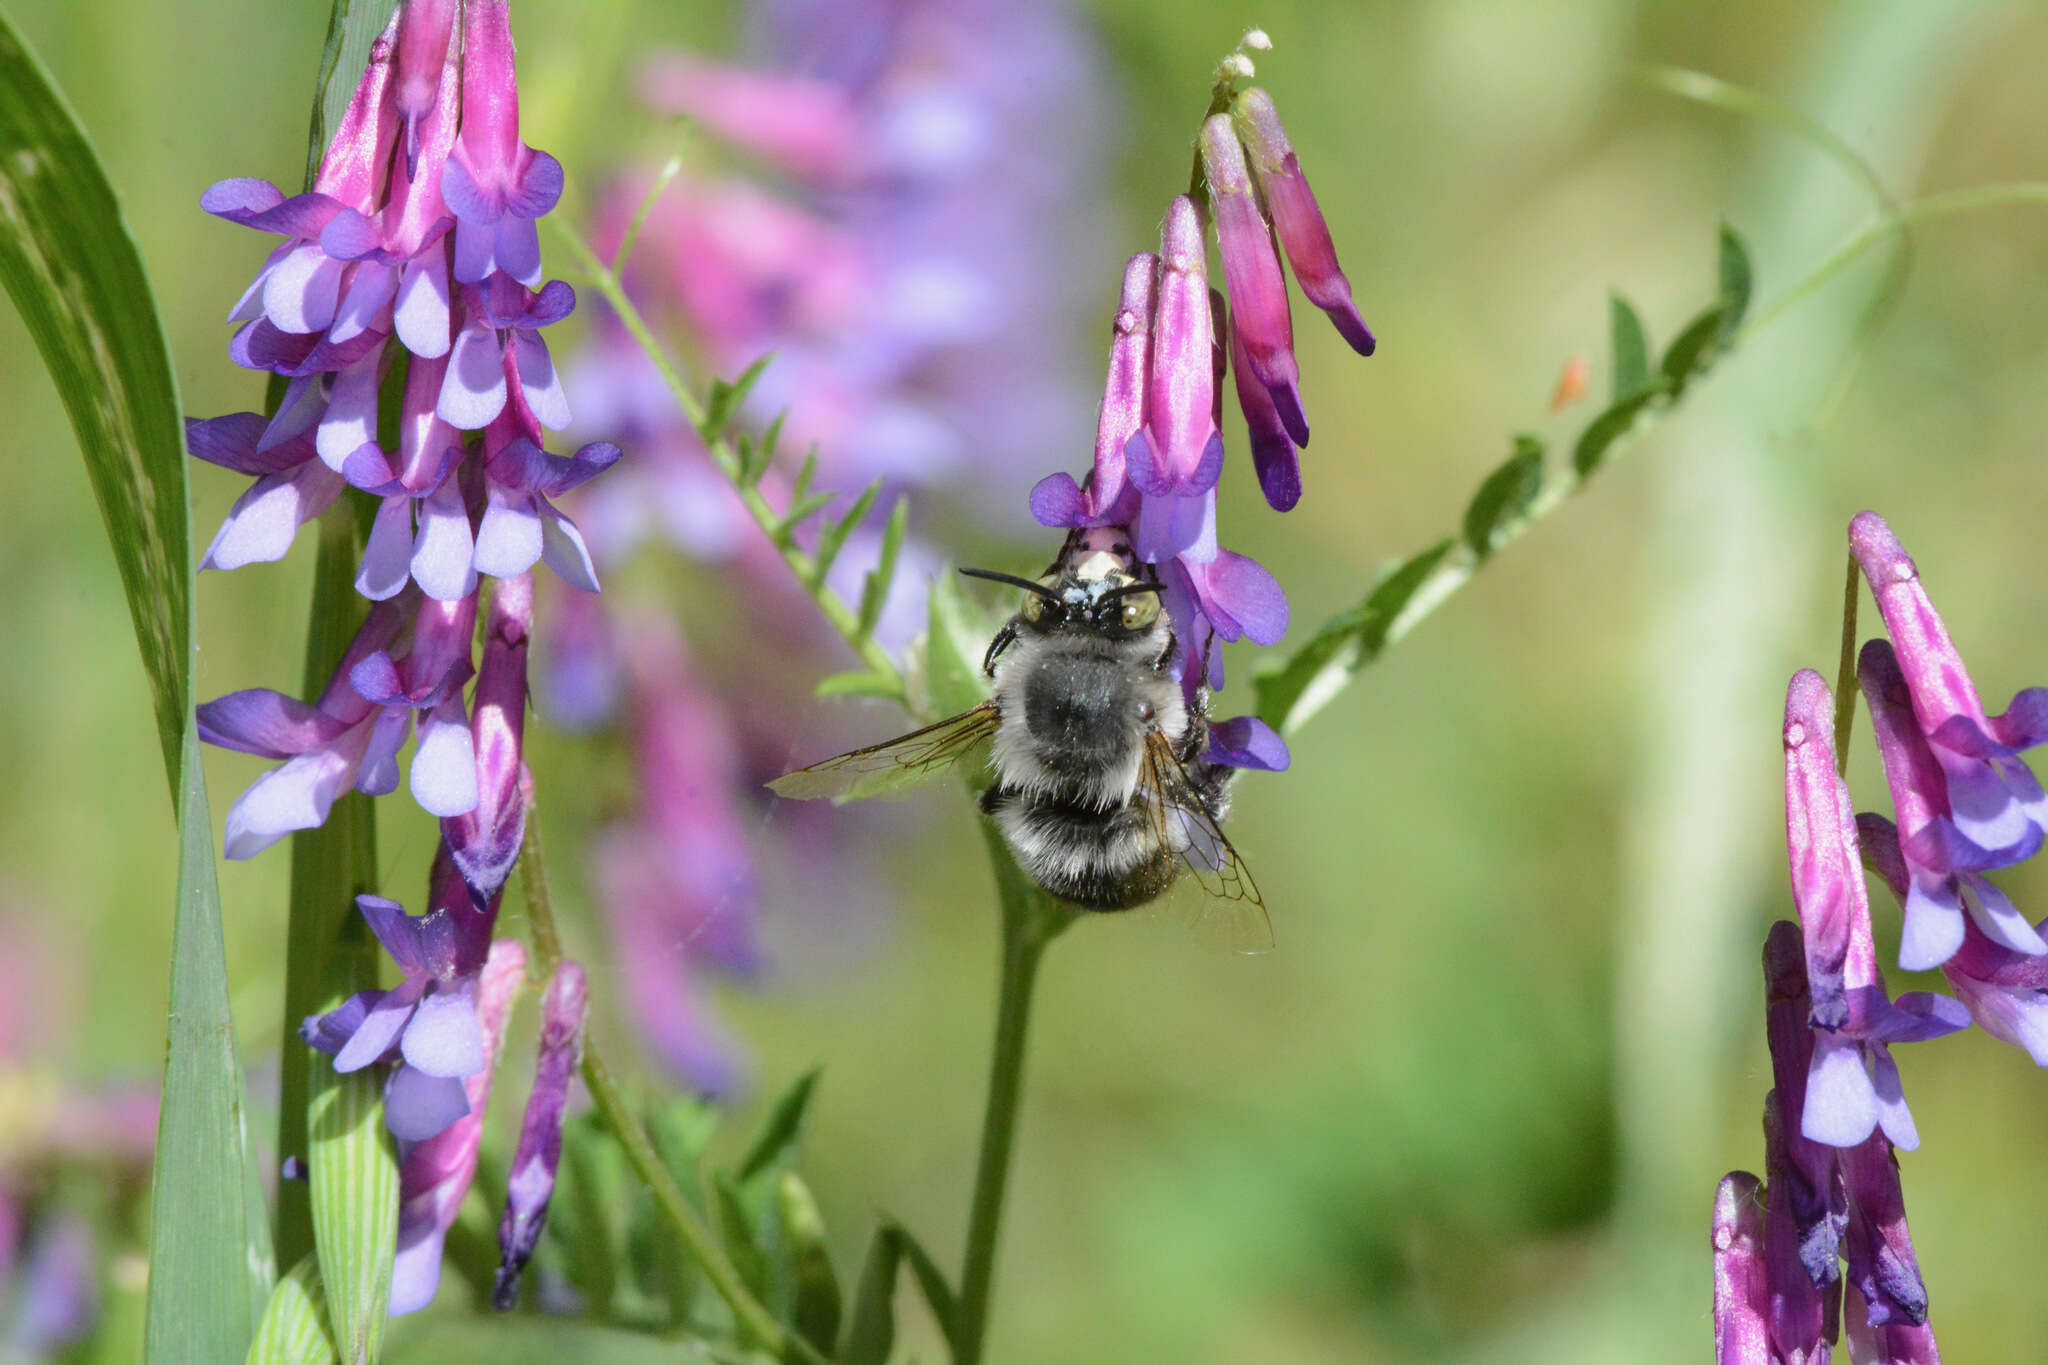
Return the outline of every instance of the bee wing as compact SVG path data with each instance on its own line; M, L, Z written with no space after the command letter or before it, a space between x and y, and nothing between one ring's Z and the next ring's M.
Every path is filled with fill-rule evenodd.
M1168 847L1176 850L1204 893L1186 912L1199 930L1233 952L1252 953L1268 951L1275 946L1268 913L1251 875L1186 772L1164 734L1155 730L1147 738L1138 799L1147 801L1154 834Z
M986 742L994 733L999 715L993 702L985 702L967 711L884 743L863 747L786 774L767 784L779 795L793 799L829 798L838 802L903 792L947 770Z

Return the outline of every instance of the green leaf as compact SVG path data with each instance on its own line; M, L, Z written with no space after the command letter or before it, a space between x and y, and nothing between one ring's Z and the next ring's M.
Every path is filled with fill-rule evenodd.
M269 1246L252 1241L252 1216L242 1111L242 1088L229 1005L210 819L195 724L183 736L179 811L179 887L173 933L167 1058L154 1164L145 1359L156 1362L242 1359L270 1288Z
M766 1171L782 1159L800 1138L806 1114L822 1069L814 1066L796 1079L773 1105L760 1131L738 1168L738 1180L746 1182Z
M890 699L898 695L897 686L893 680L865 671L851 671L828 675L814 687L814 696L821 698L836 697L867 697Z
M247 1355L247 1365L327 1365L340 1359L324 1314L324 1304L316 1260L309 1255L278 1283L265 1308L258 1331Z
M765 1293L768 1277L768 1262L741 1190L728 1173L717 1172L714 1181L720 1238L728 1257L750 1291L758 1297Z
M1577 476L1583 480L1597 471L1611 445L1632 427L1647 405L1665 391L1660 376L1633 393L1619 400L1594 419L1582 434L1574 448L1573 465Z
M183 431L175 381L153 291L120 205L92 147L39 62L0 16L0 278L33 338L68 413L113 550L151 691L167 779L176 800L181 739L190 705L191 555Z
M988 698L988 682L980 666L993 632L986 615L969 599L954 575L940 575L931 588L928 605L928 627L924 655L924 692L933 715L942 717L964 712Z
M789 1325L822 1353L830 1353L838 1335L843 1311L841 1290L828 1253L823 1219L808 1187L794 1171L785 1171L776 1183L776 1213L788 1249L791 1275Z
M1613 355L1613 400L1618 401L1638 390L1649 377L1649 352L1646 332L1638 314L1631 304L1618 293L1610 293L1610 330Z
M578 1292L591 1316L610 1317L620 1268L625 1262L628 1219L633 1210L635 1187L629 1182L623 1153L609 1127L593 1112L570 1119L564 1126L563 1153L545 1234L559 1253L555 1263L573 1289ZM659 1128L654 1131L659 1149Z
M1732 227L1723 222L1719 234L1718 272L1721 300L1726 306L1718 338L1719 345L1723 350L1733 344L1751 301L1753 288L1753 272L1746 245Z
M1490 554L1505 533L1525 513L1542 487L1544 448L1540 439L1526 433L1514 436L1514 453L1482 482L1467 509L1463 525L1465 540L1480 557Z
M787 413L786 409L777 415L757 441L742 437L738 450L740 458L739 483L742 489L756 487L771 465Z
M757 359L735 381L729 382L714 378L698 429L699 435L708 445L717 442L737 415L754 385L773 359L772 352Z
M894 1341L894 1297L897 1273L905 1242L903 1232L893 1223L879 1225L871 1239L855 1295L854 1306L835 1360L838 1365L885 1365Z
M1670 400L1676 403L1692 380L1705 372L1719 356L1724 323L1732 310L1726 302L1716 302L1697 315L1674 339L1660 363L1660 369Z
M876 567L865 575L858 617L858 633L864 638L872 634L883 610L897 569L901 545L907 530L908 502L907 497L899 496L894 505L884 531Z
M1385 574L1360 606L1335 616L1281 664L1270 666L1254 678L1258 715L1284 734L1302 723L1376 657L1400 613L1459 541L1447 536Z
M907 1228L892 1222L901 1241L902 1247L932 1313L949 1345L954 1345L958 1306L955 1293L934 1260Z
M822 584L850 534L869 513L882 487L883 480L878 477L864 489L844 516L825 524L820 533L815 549L811 577L812 587Z
M382 1067L367 1067L344 1075L322 1064L314 1069L311 1088L309 1161L313 1226L329 1321L345 1365L367 1365L376 1358L386 1319L398 1221L399 1173L394 1144L384 1122Z

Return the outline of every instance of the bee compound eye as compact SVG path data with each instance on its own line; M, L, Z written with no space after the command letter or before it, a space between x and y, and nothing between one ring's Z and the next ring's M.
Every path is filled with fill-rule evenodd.
M1037 622L1043 617L1045 606L1045 599L1035 593L1026 596L1022 609L1022 615L1028 622Z
M1128 629L1140 629L1151 624L1159 616L1160 604L1156 593L1147 592L1133 594L1123 599L1121 611L1122 625Z

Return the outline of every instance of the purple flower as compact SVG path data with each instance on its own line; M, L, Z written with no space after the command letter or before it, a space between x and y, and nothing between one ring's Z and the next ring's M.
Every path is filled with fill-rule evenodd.
M503 578L523 574L544 557L564 582L590 593L598 591L595 569L580 530L551 500L596 476L619 458L619 447L601 441L584 445L572 459L548 454L518 430L507 414L491 424L484 436L486 503L474 544L477 570Z
M1737 1170L1724 1177L1717 1190L1713 1214L1715 1365L1771 1365L1773 1358L1769 1348L1763 1192L1755 1176Z
M472 596L477 583L470 515L458 469L465 455L461 433L439 416L436 405L448 364L447 357L413 359L401 404L399 453L395 464L374 441L355 447L340 468L351 483L381 499L356 582L357 590L374 601L397 594L410 578L431 598L447 600Z
M1859 682L1866 697L1897 815L1897 828L1891 831L1904 867L1904 927L1899 955L1902 970L1923 970L1946 963L1964 943L1966 913L1987 941L2021 955L2048 955L2048 945L1998 888L1975 870L1982 850L1960 834L1951 818L1943 769L1916 723L1908 687L1891 646L1880 639L1866 642L1859 659Z
M807 180L831 182L847 180L858 168L863 127L851 93L830 81L810 76L751 70L679 54L667 54L650 63L641 74L640 89L644 101L654 108L687 116L723 140L770 161L791 174Z
M569 1087L580 1060L587 1007L587 985L582 967L567 959L557 965L544 994L540 1042L535 1075L509 1175L507 1201L499 1232L501 1259L493 1290L493 1305L501 1311L515 1306L520 1278L537 1245L545 1224L561 1153L563 1121Z
M524 983L527 959L523 946L513 939L492 942L475 987L475 1008L484 1064L463 1080L467 1111L433 1136L405 1145L400 1156L400 1212L389 1309L392 1316L412 1312L429 1305L438 1286L443 1244L474 1176L485 1110L511 1007Z
M1219 112L1203 124L1199 145L1217 230L1235 329L1233 338L1241 395L1248 377L1266 392L1260 415L1271 409L1294 444L1306 447L1309 431L1299 392L1299 371L1294 355L1289 301L1272 233L1261 211L1232 118Z
M1148 499L1138 524L1138 552L1151 562L1190 549L1203 532L1202 499L1216 486L1225 454L1215 415L1214 388L1216 380L1211 306L1206 275L1206 244L1200 211L1190 198L1178 195L1171 203L1163 226L1144 421L1127 446L1127 474Z
M1918 725L1944 778L1948 808L1933 834L1949 866L1971 871L2010 866L2039 850L2048 824L2048 798L2019 753L2048 739L2048 689L2031 688L2018 693L2004 715L1988 717L1965 667L1918 577L1917 568L1881 516L1866 510L1851 520L1849 540L1884 618Z
M1070 528L1129 525L1138 513L1138 490L1127 478L1127 447L1143 426L1159 257L1143 251L1127 261L1116 315L1104 394L1099 410L1094 465L1084 488L1064 471L1049 475L1030 490L1030 511L1041 526Z
M1931 1326L1922 1323L1891 1323L1874 1326L1862 1295L1852 1283L1845 1292L1845 1334L1852 1365L1940 1365L1940 1355Z
M326 510L346 485L344 479L315 457L314 438L302 432L279 440L271 437L276 423L250 411L209 419L187 419L187 448L194 457L255 477L255 482L237 500L202 558L201 569L233 569L252 562L272 562L284 558L300 527Z
M392 990L359 992L325 1015L308 1017L300 1029L305 1043L334 1058L336 1071L352 1072L377 1062L398 1061L386 1086L386 1123L393 1135L414 1143L435 1136L472 1109L463 1081L486 1069L489 1056L479 1012L479 976L485 964L497 906L477 907L444 848L436 863L428 913L409 917L397 902L370 894L357 896L357 906L405 976Z
M1839 1250L1848 1215L1845 1193L1836 1175L1836 1150L1802 1132L1815 1035L1809 1021L1812 1006L1799 927L1787 921L1777 921L1769 931L1763 955L1767 1033L1774 1085L1766 1116L1767 1172L1770 1184L1770 1204L1776 1244L1789 1253L1813 1288L1824 1288L1838 1277ZM1798 1306L1784 1310L1803 1320L1809 1309Z
M531 798L531 777L523 764L522 748L527 695L527 655L532 624L533 586L530 575L502 579L493 594L471 725L479 798L472 810L443 820L443 837L450 855L478 905L489 904L499 893L518 860Z
M541 271L536 220L556 206L563 188L563 170L554 157L526 146L520 138L514 56L507 0L465 0L461 135L441 174L440 191L457 219L455 238L455 279L473 284L500 270L527 287L539 284Z
M1946 977L1975 1020L1989 1035L2025 1050L2039 1066L2048 1066L2048 956L2019 952L1989 937L1974 914L1964 920L1962 941L1956 952L1940 965ZM1903 904L1912 891L1911 875L1896 826L1878 814L1865 812L1857 817L1867 867L1880 876Z
M1268 93L1254 86L1239 94L1231 111L1275 231L1306 297L1329 315L1338 330L1359 354L1371 356L1377 344L1353 305L1349 282L1338 265L1330 232Z
M1940 1036L1968 1025L1968 1012L1948 997L1914 993L1891 1002L1876 960L1854 819L1846 786L1836 773L1832 741L1833 698L1818 673L1802 669L1789 684L1785 720L1787 839L1794 901L1800 916L1815 1042L1800 1130L1806 1138L1838 1147L1856 1146L1880 1125L1894 1144L1910 1151L1918 1140L1888 1044Z
M536 293L501 273L492 275L483 285L463 285L463 326L456 336L438 403L439 414L450 424L464 430L484 429L510 407L523 433L539 441L542 427L559 430L570 424L570 410L541 330L571 314L576 302L572 287L554 280Z

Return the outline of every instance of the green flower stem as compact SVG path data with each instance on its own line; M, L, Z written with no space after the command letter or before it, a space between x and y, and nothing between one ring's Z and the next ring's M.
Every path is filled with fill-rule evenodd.
M861 627L857 612L817 577L813 557L792 541L784 531L782 515L773 508L759 488L742 478L740 458L722 431L707 435L705 445L715 463L732 483L743 505L779 553L829 624L838 632L873 676L881 680L895 699L909 704L904 679L895 661ZM688 386L626 293L618 273L601 261L578 232L551 217L549 223L575 257L587 282L598 291L655 366L687 420L703 434L705 408Z
M1026 1037L1035 977L1045 948L1078 914L1027 881L992 822L982 821L982 831L989 848L1001 906L1002 958L996 1033L953 1337L954 1365L980 1365L991 1298L995 1252L1014 1139L1021 1090Z
M1859 689L1857 670L1857 624L1859 600L1859 565L1852 551L1847 557L1847 572L1845 585L1837 685L1835 691L1834 741L1838 774L1845 777L1848 764L1848 742L1852 731L1856 697Z
M691 1257L732 1312L744 1334L768 1354L796 1365L826 1365L823 1357L800 1337L786 1330L750 1291L712 1233L687 1201L620 1092L595 1045L586 1037L580 1071L596 1108L619 1141L630 1165L647 1184L661 1213ZM522 887L526 898L536 969L544 981L564 958L555 923L535 812L529 809L519 864Z

